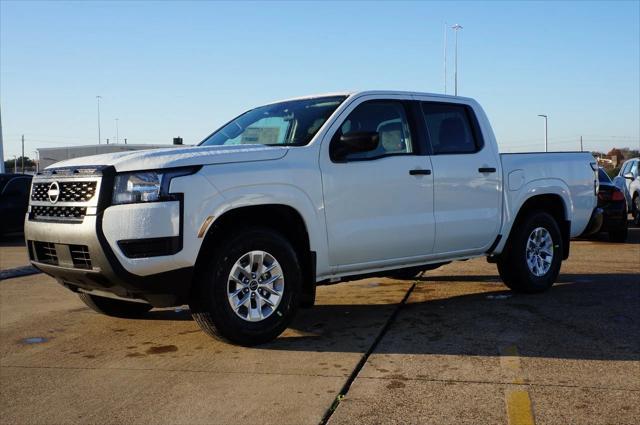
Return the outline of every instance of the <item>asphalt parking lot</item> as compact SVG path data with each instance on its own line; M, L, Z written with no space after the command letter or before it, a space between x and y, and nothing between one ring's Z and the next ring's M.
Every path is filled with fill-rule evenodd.
M548 293L537 295L512 295L499 281L495 266L481 259L447 265L414 281L371 279L319 288L316 308L301 311L293 326L274 343L250 349L215 341L199 331L186 308L155 310L144 320L124 320L100 316L84 306L75 296L41 273L0 281L0 423L69 423L214 423L335 424L358 423L480 424L640 424L640 228L632 228L627 244L614 244L602 240L573 242L571 258L563 264L560 280ZM28 264L20 241L9 241L0 246L0 270L12 269Z

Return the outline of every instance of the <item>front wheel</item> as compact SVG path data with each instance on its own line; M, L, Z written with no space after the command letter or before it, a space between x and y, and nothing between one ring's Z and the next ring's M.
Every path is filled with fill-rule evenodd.
M301 268L296 254L290 242L278 233L266 228L251 228L240 231L216 247L215 252L204 253L210 258L204 259L196 274L195 293L190 305L194 319L205 332L214 337L223 338L235 343L250 346L271 341L284 331L293 318L297 310L302 278Z
M86 293L79 293L79 298L90 308L98 313L114 317L127 318L137 318L142 316L152 309L151 305L143 303L131 302L110 298L98 296Z
M516 225L501 257L497 262L499 274L506 286L515 292L530 293L541 293L551 287L556 280L561 266L563 252L562 239L558 225L553 216L541 211L536 211L531 213Z

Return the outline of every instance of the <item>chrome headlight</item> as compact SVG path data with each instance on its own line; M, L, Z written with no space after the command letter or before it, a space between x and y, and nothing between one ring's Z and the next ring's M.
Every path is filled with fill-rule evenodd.
M120 204L144 202L151 202L160 200L162 179L163 175L161 173L150 171L152 172L144 172L124 173L116 175L114 185L113 200L113 204Z
M113 205L121 204L173 200L177 199L174 195L169 193L169 187L172 179L178 177L194 174L202 168L201 166L187 166L189 167L171 168L160 170L156 170L120 173L116 174L114 184L112 200Z

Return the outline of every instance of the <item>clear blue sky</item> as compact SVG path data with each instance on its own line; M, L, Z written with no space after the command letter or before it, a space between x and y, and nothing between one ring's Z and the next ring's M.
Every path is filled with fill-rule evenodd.
M441 93L443 89L443 23L464 25L459 41L459 94L477 98L486 109L504 151L540 150L543 144L543 120L535 115L548 113L550 146L554 150L577 149L580 134L584 136L585 148L607 150L614 146L640 147L640 2L412 2L337 2L231 3L209 2L22 2L1 0L0 7L0 100L6 159L20 152L19 136L25 133L28 157L39 147L89 144L97 141L96 95L102 95L102 136L115 139L115 119L119 117L119 135L132 143L169 143L174 136L182 136L186 143L196 143L221 124L246 109L272 100L313 93L357 89L399 89ZM453 36L449 35L449 71L453 68Z

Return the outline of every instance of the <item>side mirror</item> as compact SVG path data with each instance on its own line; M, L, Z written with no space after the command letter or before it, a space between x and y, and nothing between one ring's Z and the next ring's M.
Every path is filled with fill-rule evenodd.
M633 180L635 179L634 175L630 172L624 174L624 178L629 180Z
M343 160L348 154L368 152L375 150L379 144L379 136L378 132L350 132L340 136L339 139L333 141L330 154L333 160Z

